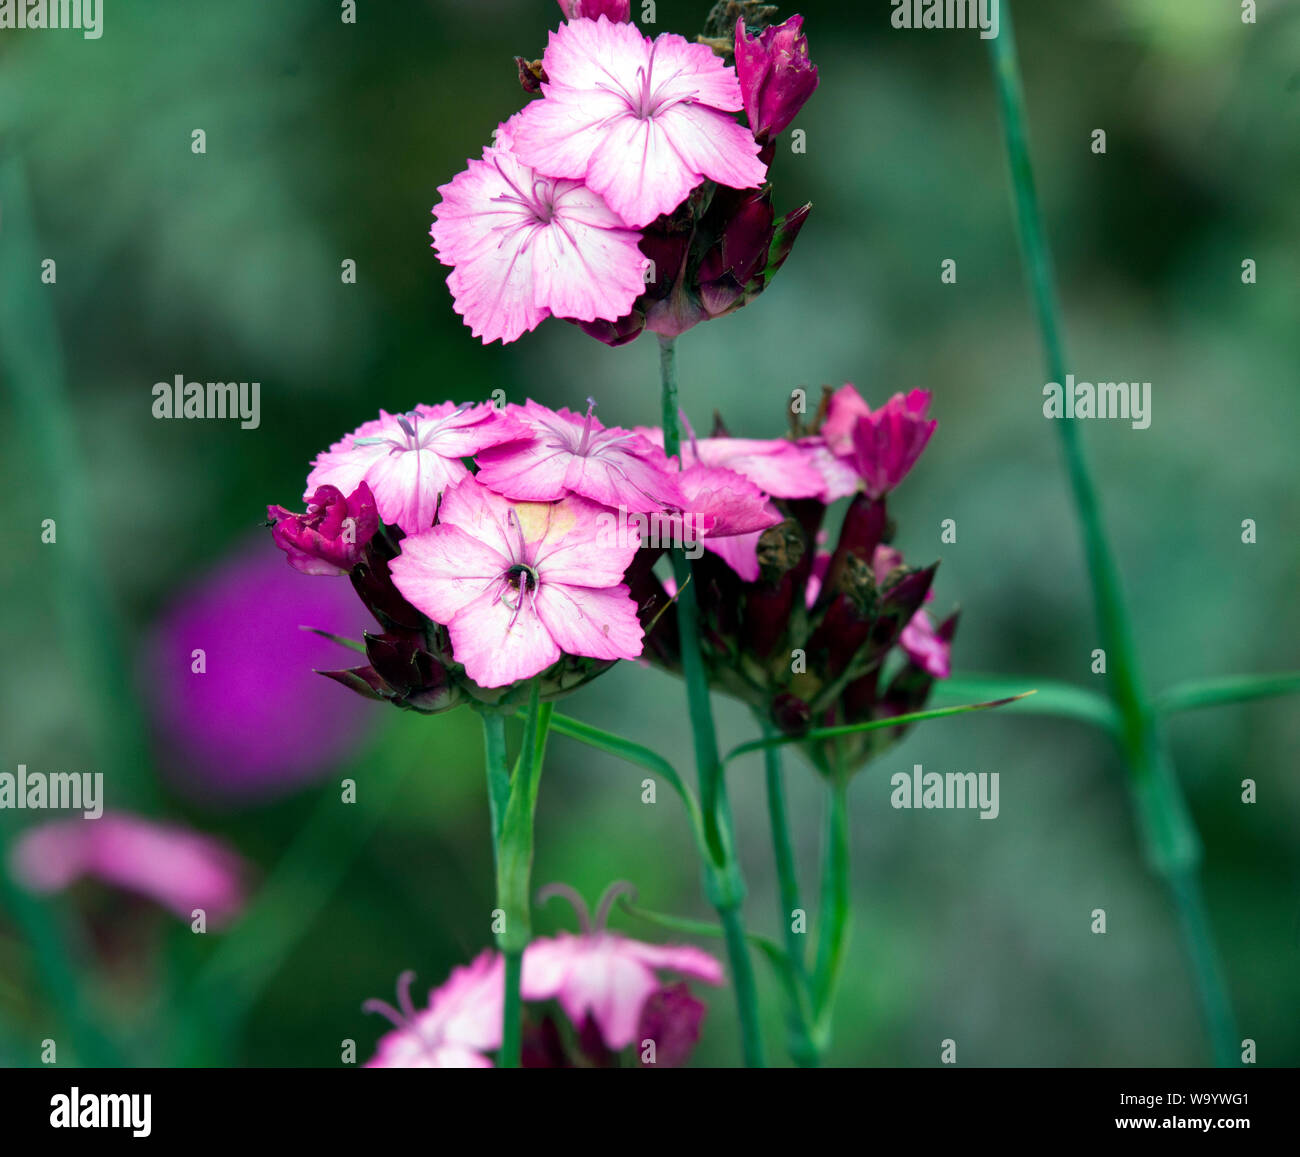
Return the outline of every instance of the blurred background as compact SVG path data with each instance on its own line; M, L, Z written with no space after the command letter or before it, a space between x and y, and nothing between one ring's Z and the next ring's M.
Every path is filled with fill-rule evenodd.
M250 910L230 932L193 936L184 922L95 885L36 899L5 877L0 901L0 1064L37 1064L42 1038L60 1041L60 1061L333 1066L347 1037L365 1060L386 1023L359 1010L412 967L420 994L491 941L492 870L478 722L470 711L426 719L366 703L309 672L350 658L298 624L357 635L366 622L344 581L297 576L260 528L267 502L298 506L310 458L379 410L504 391L559 407L594 396L606 424L658 421L657 350L651 337L612 351L556 320L510 346L483 348L457 318L427 235L435 193L523 102L511 56L539 57L559 12L550 0L360 1L354 26L327 0L150 3L107 0L101 40L61 31L0 32L0 376L0 486L10 510L0 566L0 770L104 771L109 804L218 835L250 863ZM1152 690L1198 676L1296 669L1300 411L1300 5L1260 0L1258 26L1241 24L1238 4L1180 0L1039 0L1014 6L1040 190L1059 269L1072 369L1080 379L1151 381L1153 423L1085 425ZM790 389L854 382L873 405L913 386L932 390L940 429L892 506L910 560L942 559L935 608L961 604L956 670L1055 679L1099 689L1089 591L1053 427L1042 418L1042 361L1021 274L986 44L974 32L896 32L886 0L802 5L822 85L794 124L807 132L806 154L780 147L772 171L779 209L815 203L792 259L761 301L681 339L682 402L699 428L719 409L736 435L779 436ZM1168 898L1143 864L1116 754L1104 735L1075 722L990 712L923 725L852 786L855 923L829 1064L930 1066L950 1036L964 1065L1184 1065L1209 1061ZM1296 702L1281 699L1178 716L1169 728L1179 773L1205 841L1205 885L1243 1035L1257 1039L1260 1064L1300 1064L1300 790ZM634 881L647 908L708 919L688 830L671 792L643 806L639 770L555 736L541 789L534 882L569 882L592 900L614 879ZM682 686L661 673L625 663L561 708L691 764ZM755 931L780 934L759 759L751 756L730 773ZM1001 816L891 810L888 777L912 768L1001 773ZM261 423L155 420L151 387L175 378L261 382ZM793 752L786 773L807 904L814 904L822 786ZM739 1056L732 995L712 991L696 1064L733 1064ZM662 2L654 29L695 34L707 3ZM770 1053L783 1060L779 992L759 960ZM723 744L753 737L745 709L717 701ZM539 932L573 925L562 904L536 914ZM8 844L33 814L5 811L0 830ZM616 915L620 929L656 941L666 934ZM1107 935L1089 932L1093 908L1107 910ZM1239 802L1246 777L1259 782L1255 806ZM344 779L356 781L357 804L339 805ZM1242 285L1244 259L1258 262L1258 284ZM940 283L945 258L957 260L957 284ZM238 691L252 668L264 694Z

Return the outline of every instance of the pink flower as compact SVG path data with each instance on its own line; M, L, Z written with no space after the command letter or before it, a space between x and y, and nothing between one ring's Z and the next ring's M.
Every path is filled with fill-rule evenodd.
M769 496L788 499L818 497L825 489L825 480L803 447L786 439L743 439L727 437L697 438L690 436L681 446L683 467L688 470L696 465L730 470L741 474ZM635 430L662 448L664 434L659 427L640 427Z
M521 161L550 176L585 181L629 226L640 227L675 209L706 178L736 189L758 187L767 175L751 133L729 115L743 107L736 75L708 47L665 32L652 42L633 25L603 20L575 20L552 32L543 58L545 99L527 106L514 123L514 148Z
M76 818L45 823L22 832L10 852L10 865L16 879L30 891L41 893L61 891L82 877L94 877L109 885L146 896L187 922L196 908L204 910L209 924L216 927L232 920L243 907L245 864L222 842L183 827L160 824L131 814L106 812L97 819Z
M603 15L612 22L626 22L630 20L630 0L557 0L566 20L588 19L595 20Z
M401 553L390 566L394 584L415 607L447 628L455 658L482 688L505 686L543 672L565 653L600 659L636 658L641 653L643 632L623 576L638 547L635 533L621 543L605 531L602 508L576 495L552 504L510 502L474 479L466 479L445 493L437 526L402 542Z
M683 459L688 466L697 462L706 466L721 467L741 473L767 494L777 498L790 499L818 497L824 489L825 483L820 473L797 444L784 439L765 440L720 437L694 440L683 446Z
M853 450L853 431L858 418L870 416L870 408L853 385L848 382L832 394L829 402L827 416L821 427L820 434L836 457L851 457Z
M607 930L605 924L614 898L630 886L621 883L611 886L601 900L593 927L580 896L565 885L550 885L539 894L539 903L552 895L563 895L573 903L583 930L580 936L561 931L555 938L534 940L524 952L521 988L522 999L532 1001L557 999L575 1027L580 1029L588 1016L593 1019L607 1048L617 1052L638 1040L637 1034L647 1002L665 987L657 972L664 969L714 985L725 983L722 966L712 955L691 945L663 946L637 941Z
M416 1012L409 996L415 973L408 971L401 974L397 984L398 1008L373 998L362 1005L364 1011L381 1013L393 1023L396 1029L380 1038L375 1055L363 1067L392 1068L443 1068L492 1067L492 1061L482 1054L500 1049L504 986L503 958L496 952L486 949L468 966L456 967L442 987L430 991L428 1008Z
M531 436L485 450L478 455L479 481L508 498L532 501L552 501L573 493L610 507L624 506L628 511L649 512L683 505L683 497L661 449L640 435L618 428L605 428L593 417L594 402L585 417L563 409L554 412L529 399L517 416Z
M756 548L763 530L780 523L783 518L755 483L736 471L697 463L681 473L681 483L689 510L708 519L712 526L702 538L704 548L719 556L746 582L758 580L760 570Z
M335 486L322 485L307 499L308 507L306 514L296 514L280 506L267 506L268 520L273 523L273 540L286 553L288 563L295 569L308 575L343 575L349 573L359 560L362 549L378 529L379 518L374 496L363 480L348 498Z
M932 621L924 610L918 610L901 633L900 640L901 645L913 663L935 678L946 679L951 675L951 644L937 633Z
M819 497L820 501L827 505L857 492L861 485L861 478L849 459L838 457L821 437L802 438L796 443L805 454L808 462L823 479L823 489Z
M433 244L440 262L454 267L447 279L456 309L485 344L493 340L513 341L551 315L582 321L615 321L627 314L644 288L648 260L638 247L639 234L629 229L598 193L577 179L552 179L523 164L510 145L518 116L497 129L497 143L484 149L482 160L470 160L466 169L438 190L443 199L434 207Z
M394 415L382 410L378 419L367 422L317 457L307 480L307 496L320 486L332 486L349 495L367 482L383 522L399 526L406 534L415 534L432 524L440 492L470 475L461 459L525 433L525 428L489 404L459 406L449 401L436 406L418 405L411 413Z
M937 426L937 420L926 420L925 413L930 401L930 392L914 388L908 395L896 394L879 410L857 417L852 428L852 462L864 481L866 493L872 498L879 498L899 484L917 461Z
M755 38L747 34L743 19L738 19L735 31L735 50L736 70L743 97L745 111L755 137L760 141L767 141L786 128L818 85L817 68L810 63L807 38L802 32L802 16L794 15L780 25L763 29Z

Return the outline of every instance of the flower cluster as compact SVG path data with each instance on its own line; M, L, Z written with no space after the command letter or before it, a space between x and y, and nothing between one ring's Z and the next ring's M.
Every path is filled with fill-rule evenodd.
M705 464L681 472L651 437L599 423L590 404L585 415L528 402L523 405L418 406L408 414L380 414L318 456L307 479L304 514L268 506L274 538L294 568L312 574L346 574L383 631L365 636L366 666L325 673L365 695L431 714L467 701L511 707L520 696L512 689L541 674L547 699L567 693L619 660L641 655L645 620L626 583L651 518L654 539L671 546L751 534L780 520L754 486L732 473L729 490Z
M532 941L523 953L521 1000L538 1004L555 1000L567 1018L571 1032L562 1031L556 1018L542 1010L525 1022L523 1067L606 1067L618 1063L620 1053L635 1045L639 1064L673 1068L685 1062L697 1038L705 1009L684 981L665 982L659 972L670 972L716 986L724 982L722 967L714 957L690 945L652 945L609 931L605 925L614 900L627 885L615 884L604 894L593 923L582 898L566 885L550 885L538 898L561 895L572 901L582 929L579 935L564 933ZM362 1008L383 1014L395 1027L382 1037L367 1067L492 1067L489 1054L501 1048L505 961L500 953L486 949L468 966L455 968L446 983L430 992L427 1008L416 1010L409 994L414 973L407 971L398 978L396 1008L381 1000L368 1000ZM644 1047L653 1041L653 1055Z
M438 259L453 269L447 278L456 310L482 341L513 341L551 315L575 322L607 344L622 344L647 329L673 337L696 323L737 310L764 289L789 252L809 206L777 220L767 179L775 135L788 124L818 83L798 16L775 29L764 27L771 6L744 3L718 6L732 22L727 38L711 27L698 44L670 32L650 39L631 24L627 0L568 0L560 5L567 20L553 33L539 62L517 61L524 88L543 95L495 129L492 144L439 192L431 234ZM748 128L735 118L744 109Z
M885 498L912 468L937 424L925 416L930 396L922 390L895 396L874 412L850 384L825 396L810 424L798 423L789 439L762 441L719 436L693 440L683 448L684 459L741 477L763 492L775 513L774 524L761 531L705 545L709 553L695 564L702 651L712 685L743 700L784 733L798 736L813 728L885 719L921 709L935 680L949 676L949 648L956 626L955 613L936 626L924 609L938 564L914 569L890 543L895 530L887 515ZM640 604L661 618L648 640L647 655L672 670L680 669L680 652L671 580L656 575L644 551L631 583ZM886 728L804 746L815 765L826 774L855 769L901 735L903 728ZM853 494L833 549L829 549L823 523L830 503Z

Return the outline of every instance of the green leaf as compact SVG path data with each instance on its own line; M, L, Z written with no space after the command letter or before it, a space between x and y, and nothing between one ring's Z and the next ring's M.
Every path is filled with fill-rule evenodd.
M814 729L802 735L783 735L756 740L741 744L731 750L722 761L726 764L742 755L756 751L790 744L827 739L879 729L896 727L917 722L999 707L1037 693L1031 690L1019 694L991 701L912 713L856 724Z
M1282 674L1230 676L1185 682L1168 689L1156 696L1153 704L1160 713L1167 714L1204 707L1227 705L1300 692L1300 673L1280 673Z
M301 625L300 629L315 634L328 640L363 654L367 653L364 644L356 640L331 633L321 629Z
M1033 683L1037 691L1033 697L1008 707L1010 712L1050 715L1073 719L1091 724L1111 733L1117 733L1120 726L1120 716L1112 701L1100 692L1065 683L1038 680L1032 677L975 675L958 675L936 683L933 692L934 699L941 703L1009 695L1027 683Z

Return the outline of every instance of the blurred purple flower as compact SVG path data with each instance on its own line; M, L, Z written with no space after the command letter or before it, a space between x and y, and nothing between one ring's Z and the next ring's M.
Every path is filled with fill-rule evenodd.
M340 645L300 628L309 626L350 638L376 628L348 580L308 577L284 565L283 556L258 538L256 546L239 550L179 597L157 622L146 653L144 697L151 706L163 751L163 765L188 793L209 798L244 799L281 794L322 775L355 751L366 731L367 707L362 700L340 695L336 687L313 671L339 666Z
M231 921L243 907L245 863L221 841L185 828L157 823L128 813L105 813L99 819L75 818L44 823L22 832L10 851L10 869L16 881L32 892L45 893L63 890L82 877L92 877L112 886L148 897L187 922L195 909L204 909L210 927Z

